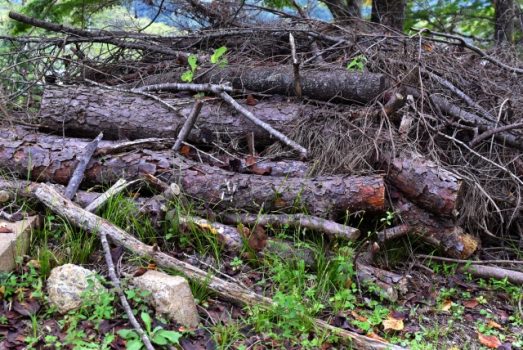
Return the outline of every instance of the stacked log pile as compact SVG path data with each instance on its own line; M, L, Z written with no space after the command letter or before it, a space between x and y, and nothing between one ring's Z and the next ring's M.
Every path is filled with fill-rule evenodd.
M519 212L521 161L518 154L521 136L509 119L497 121L487 103L482 107L463 92L474 83L461 81L461 89L450 82L429 51L423 53L426 67L414 69L408 54L401 63L380 55L380 51L418 53L431 38L389 37L387 33L375 32L367 42L333 28L328 36L312 26L300 32L288 27L253 30L251 41L262 38L282 52L262 64L260 57L269 44L246 55L237 41L246 33L240 29L167 38L122 32L88 31L70 28L11 13L10 18L67 36L40 39L35 52L45 47L74 47L75 58L60 52L51 66L59 61L64 71L39 86L38 110L29 122L4 124L0 130L0 168L27 182L0 181L3 188L40 198L45 204L87 229L98 222L90 213L85 223L77 216L84 213L52 190L36 183L68 184L91 139L103 132L103 138L83 173L82 187L114 185L119 180L145 179L163 192L164 197L138 198L144 212L162 221L171 183L177 188L209 217L185 219L215 229L222 243L235 252L241 248L242 235L233 224L286 225L304 226L338 239L358 240L359 230L343 224L351 213L364 213L371 223L380 219L387 211L395 213L392 224L375 235L379 245L405 235L414 235L450 258L467 259L476 252L481 235L499 225L501 234L519 227L521 220ZM159 255L106 224L108 236L130 249L154 256L166 266L181 267L201 279L197 272L170 257ZM114 59L110 64L78 53L89 48L82 43L102 43L139 56L134 61ZM399 280L372 266L372 252L357 264L364 278L377 279L385 291ZM357 58L356 52L374 52L376 57L364 71L350 71L338 63ZM488 174L503 174L508 180L501 196L479 177L487 170L473 168L488 164ZM208 64L211 49L222 45L229 47L228 65ZM190 85L180 83L192 54L202 64ZM297 49L303 63L292 65L287 39L290 31L300 45ZM99 195L79 191L74 200L84 207ZM247 293L229 289L243 302L270 302ZM178 135L192 113L196 121L183 140ZM324 48L320 55L308 51L311 41ZM171 149L175 142L186 144L180 152ZM52 200L63 200L64 208L57 208ZM497 213L494 219L485 214L494 207ZM465 102L450 102L457 93ZM223 282L213 281L224 295ZM333 45L344 46L337 51L328 49ZM448 88L442 96L441 81Z

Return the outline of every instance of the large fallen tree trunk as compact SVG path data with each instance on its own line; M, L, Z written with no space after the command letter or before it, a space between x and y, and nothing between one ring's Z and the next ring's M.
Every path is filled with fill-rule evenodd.
M194 99L165 99L166 102L179 108L180 114L175 113L156 101L140 95L104 89L99 87L75 86L62 87L49 85L44 92L39 113L41 124L54 130L87 137L102 131L107 138L123 138L136 139L152 137L174 138L183 124L194 103ZM229 140L245 136L253 131L256 141L267 142L270 136L266 131L256 126L251 122L241 117L239 113L223 102L217 101L205 101L198 120L188 137L189 142L209 143L215 140ZM272 98L266 101L260 101L254 106L246 106L254 115L283 133L288 134L304 113L305 107L277 98Z
M286 212L300 210L319 217L334 217L344 214L346 210L353 211L359 210L382 211L384 207L384 181L382 176L325 176L308 179L285 177L273 177L234 173L204 164L197 163L181 157L174 157L171 151L152 151L148 149L141 149L119 154L113 154L93 158L86 169L85 181L90 184L111 184L121 178L134 179L146 173L154 175L169 183L178 183L188 196L201 200L209 206L219 208L240 208L252 212L276 210ZM18 128L17 130L0 129L0 168L7 169L21 177L64 184L68 181L77 163L77 157L86 145L86 141L79 139L65 139L61 137L39 134L32 131ZM98 147L103 148L113 143L109 141L102 141Z

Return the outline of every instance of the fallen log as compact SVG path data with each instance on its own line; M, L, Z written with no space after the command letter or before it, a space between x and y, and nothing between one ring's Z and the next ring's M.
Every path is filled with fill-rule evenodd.
M271 299L260 295L234 284L215 277L204 271L157 250L156 248L146 245L134 237L103 219L79 207L58 193L53 187L42 184L35 190L35 194L47 207L73 224L91 233L98 233L102 232L114 242L142 257L151 259L160 267L174 269L181 272L189 278L206 286L221 297L232 302L248 305L258 305L269 308L273 303ZM315 319L314 324L318 329L327 331L342 338L346 342L351 342L353 346L359 349L365 349L380 350L384 349L399 350L404 348L374 339L349 331L332 326L325 321Z
M103 131L106 138L113 139L126 138L130 139L153 138L174 138L187 120L182 116L190 114L194 101L193 99L164 99L165 102L177 107L180 113L174 113L163 105L145 96L105 89L98 87L76 86L62 86L48 85L44 91L39 112L40 124L58 132L85 137L95 136L99 131ZM215 140L226 141L241 138L252 132L257 143L275 142L268 133L240 115L237 111L221 101L206 101L195 126L187 136L187 141L195 143L210 143ZM261 120L284 134L290 133L299 119L305 117L305 107L276 97L264 101L260 101L255 105L246 107Z
M479 245L478 240L474 237L466 232L452 220L448 218L442 218L423 210L408 200L392 188L390 195L394 211L398 216L398 222L399 226L384 230L378 233L378 239L382 242L408 234L419 237L425 242L439 249L448 256L460 259L465 259L471 256L475 252Z
M286 177L273 177L234 173L179 157L173 157L171 151L153 151L144 148L121 154L112 154L101 157L94 157L88 165L85 174L85 184L112 184L121 178L133 180L147 173L162 178L166 183L178 183L185 194L217 209L239 208L250 212L271 211L294 212L298 209L312 215L327 218L342 215L347 211L367 210L372 211L382 211L384 207L384 181L382 176L324 176L307 179ZM78 156L87 143L83 139L65 139L61 137L39 134L29 130L19 128L15 130L0 129L0 167L6 169L24 178L29 178L38 181L47 181L63 184L67 183L78 161ZM109 141L101 141L100 148L114 144Z
M386 171L386 180L396 188L401 191L404 196L421 207L441 216L456 216L456 207L462 182L462 179L458 176L429 160L416 152L404 150L395 155L385 152L380 155L380 160L382 164L382 169Z

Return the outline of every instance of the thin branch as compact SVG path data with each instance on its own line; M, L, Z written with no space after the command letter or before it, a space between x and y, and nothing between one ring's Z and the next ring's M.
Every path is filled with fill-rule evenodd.
M302 158L307 158L307 154L308 152L305 148L289 138L287 136L276 130L273 127L259 119L252 113L237 102L228 94L224 91L217 90L213 92L221 97L222 99L256 125L267 131L268 133L276 138L288 146L299 152Z
M454 35L439 32L435 32L427 29L424 29L423 31L434 35L456 40L463 46L475 52L480 55L484 59L498 66L499 67L514 73L523 74L523 68L513 67L508 65L488 55L482 50L476 46L469 43L461 37Z
M123 292L119 279L116 274L116 272L112 258L110 249L109 244L107 240L107 235L105 231L101 230L99 233L100 238L104 252L105 261L108 267L108 271L109 277L120 299L121 304L126 313L128 317L129 321L135 330L141 337L143 343L148 350L155 350L149 338L140 325L135 317L129 304Z
M489 129L485 131L481 134L475 137L469 144L470 147L474 147L484 140L499 133L502 133L511 130L516 129L523 128L523 122L518 122L520 123L516 123L504 126L498 127L493 129Z
M451 262L461 264L468 264L470 263L478 265L487 264L523 264L523 261L513 260L466 260L450 258L421 254L416 254L415 257L419 258L436 260L438 261Z
M85 207L85 210L89 211L94 213L108 201L112 197L126 189L128 187L140 181L139 180L129 181L124 179L120 179L105 192L95 199L95 200Z
M191 111L189 116L182 127L180 131L173 147L172 148L174 152L178 152L180 150L182 143L186 139L193 127L201 111L203 104L202 100L196 100L192 110Z
M72 199L76 193L83 179L86 168L93 155L97 148L99 143L103 137L103 133L100 133L93 141L87 144L77 166L74 171L68 184L65 190L64 194L68 199Z

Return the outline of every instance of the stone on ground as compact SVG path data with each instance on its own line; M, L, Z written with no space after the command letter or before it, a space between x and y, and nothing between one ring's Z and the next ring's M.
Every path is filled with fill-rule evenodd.
M158 271L150 270L143 275L133 279L132 283L139 289L151 292L150 301L155 308L157 313L165 315L171 320L179 323L189 328L196 328L199 322L199 318L193 296L188 283L185 278L178 276L172 276Z
M29 242L31 230L37 227L39 223L38 216L31 216L15 222L11 222L0 220L0 271L5 272L11 271L15 268L17 257L24 255L27 250Z
M47 290L50 304L55 305L60 313L64 314L72 310L78 309L82 304L82 293L89 288L89 282L92 282L92 286L93 292L106 290L96 277L96 273L90 270L74 264L67 264L53 268L47 281Z

